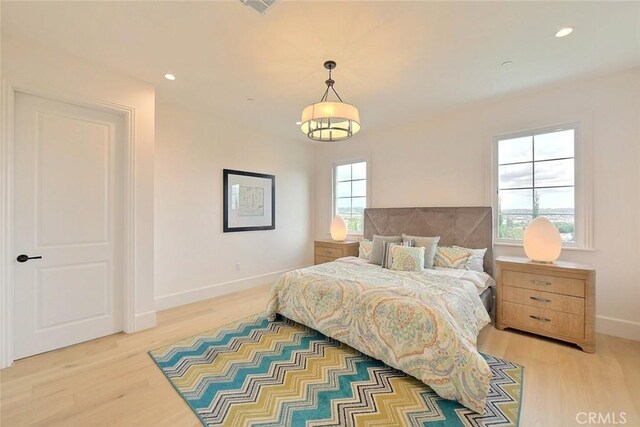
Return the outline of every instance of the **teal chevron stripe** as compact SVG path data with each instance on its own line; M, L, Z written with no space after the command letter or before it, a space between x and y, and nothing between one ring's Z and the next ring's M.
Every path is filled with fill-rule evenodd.
M353 374L341 375L338 380L339 387L338 390L326 390L318 392L317 401L331 401L335 399L340 399L354 396L350 384L354 382L367 380L371 377L368 368L387 367L382 362L369 358L354 361L357 371ZM331 418L331 407L327 405L323 408L317 408L295 411L291 418L293 425L304 425L307 421Z
M241 388L233 389L231 394L224 391L218 390L218 394L207 408L201 408L201 411L205 410L215 415L217 413L226 410L225 406L232 398L236 403L250 397L251 401L255 400L255 395L263 385L281 384L283 380L283 375L299 370L304 370L304 362L297 365L288 363L277 363L268 375L261 375L253 377L249 377L247 382L243 384ZM319 350L311 352L300 352L301 357L318 357L323 355L323 349L328 346L326 342L319 342L314 347ZM332 342L331 346L336 346Z
M277 363L289 362L294 352L299 353L307 348L301 334L296 334L291 342L287 343L277 343L276 347L272 350L265 349L265 351L255 356L253 360L249 361L240 361L230 367L229 371L222 373L212 374L208 374L206 379L199 383L197 388L191 390L191 398L199 398L205 390L210 382L224 383L242 382L242 373L249 374L248 369L274 369L270 362ZM309 347L313 347L319 345L325 346L330 344L323 340L317 340L314 342L309 341ZM283 360L264 360L268 357L278 357ZM288 353L292 355L291 357L287 357Z
M268 373L273 363L291 360L291 356L294 351L308 349L312 341L319 341L319 338L311 336L304 336L298 345L284 346L281 354L265 357L259 366L250 367L239 369L236 376L230 381L217 382L209 384L207 388L203 393L201 398L193 400L194 404L200 406L211 400L219 392L225 390L240 389L247 379L249 377Z
M202 354L202 351L210 346L225 346L231 339L236 338L246 337L249 331L268 328L269 321L265 318L256 324L248 324L236 331L223 331L220 337L208 337L198 339L197 345L189 347L183 349L177 348L169 350L168 355L170 356L167 360L165 356L161 356L156 359L158 365L162 368L174 366L181 358L192 356L198 356Z

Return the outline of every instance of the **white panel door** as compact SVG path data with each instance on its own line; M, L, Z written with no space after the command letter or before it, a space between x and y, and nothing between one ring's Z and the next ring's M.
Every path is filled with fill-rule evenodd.
M121 116L103 111L25 94L17 93L15 100L14 222L15 228L14 309L14 359L20 358L122 331L122 163L122 140L124 133L124 122ZM38 258L20 262L25 256Z

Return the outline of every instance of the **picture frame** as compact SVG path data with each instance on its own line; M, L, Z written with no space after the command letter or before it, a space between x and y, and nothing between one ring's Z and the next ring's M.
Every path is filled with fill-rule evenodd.
M223 169L223 232L237 232L275 229L275 176L273 175L228 169Z

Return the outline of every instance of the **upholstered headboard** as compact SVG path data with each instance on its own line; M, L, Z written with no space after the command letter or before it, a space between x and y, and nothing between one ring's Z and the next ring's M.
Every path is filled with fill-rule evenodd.
M442 236L439 245L445 246L456 245L474 249L487 248L484 260L484 270L493 277L492 230L492 207L423 207L421 208L369 208L364 210L364 238L371 239L373 235L401 235L402 233L419 236Z

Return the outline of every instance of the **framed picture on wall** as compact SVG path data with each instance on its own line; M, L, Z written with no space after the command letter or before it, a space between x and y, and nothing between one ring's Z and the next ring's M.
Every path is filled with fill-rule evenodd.
M270 230L275 229L275 176L271 175L242 171L223 169L223 232L234 232L260 230Z

